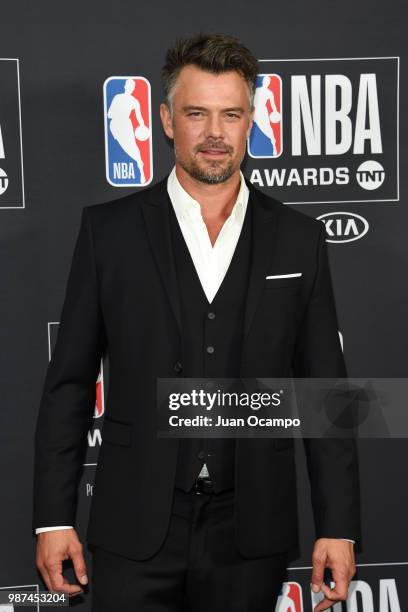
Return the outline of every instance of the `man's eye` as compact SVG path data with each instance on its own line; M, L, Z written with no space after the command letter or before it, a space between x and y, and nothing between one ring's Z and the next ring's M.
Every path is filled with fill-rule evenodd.
M227 113L227 117L230 118L239 118L239 115L235 113Z
M198 111L195 111L191 112L187 115L192 116L197 116L202 115L202 112Z

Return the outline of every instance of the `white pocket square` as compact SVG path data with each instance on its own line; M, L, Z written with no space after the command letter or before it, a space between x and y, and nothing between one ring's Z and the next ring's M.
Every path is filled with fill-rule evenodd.
M272 275L266 276L266 279L270 279L287 278L291 278L303 276L301 272L296 272L298 273L282 274L276 275Z

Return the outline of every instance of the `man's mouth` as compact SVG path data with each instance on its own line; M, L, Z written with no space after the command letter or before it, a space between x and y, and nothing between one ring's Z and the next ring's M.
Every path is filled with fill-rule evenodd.
M203 149L199 151L204 155L207 156L214 158L226 156L227 152L227 151L223 149L216 149L210 148L212 149Z

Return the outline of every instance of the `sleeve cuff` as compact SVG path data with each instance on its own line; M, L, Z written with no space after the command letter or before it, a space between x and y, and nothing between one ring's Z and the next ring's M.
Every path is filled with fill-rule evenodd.
M43 532L56 530L61 529L70 529L74 527L72 526L53 526L51 527L46 527L36 528L35 531L36 534Z
M353 543L354 544L355 544L355 540L350 539L346 538L338 538L345 541L349 541Z

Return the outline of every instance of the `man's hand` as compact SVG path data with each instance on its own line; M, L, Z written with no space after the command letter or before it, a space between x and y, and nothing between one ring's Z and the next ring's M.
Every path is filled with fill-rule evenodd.
M318 538L315 543L312 558L313 565L312 580L312 588L313 592L318 592L321 590L326 597L318 603L314 609L314 612L320 612L329 608L339 601L345 601L347 597L349 584L356 571L353 543L339 539L327 538ZM331 568L333 579L335 586L332 590L323 581L325 567Z
M70 597L76 595L84 591L76 584L70 584L65 578L62 573L62 561L70 558L72 560L76 577L81 584L88 584L86 565L83 555L83 547L74 529L59 529L40 533L37 536L36 561L36 565L42 576L49 590L68 593Z

